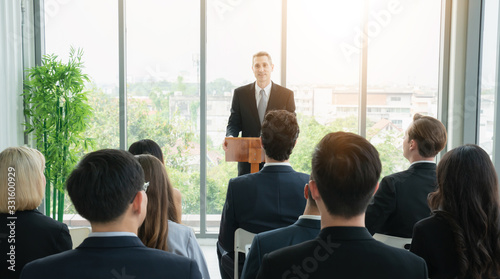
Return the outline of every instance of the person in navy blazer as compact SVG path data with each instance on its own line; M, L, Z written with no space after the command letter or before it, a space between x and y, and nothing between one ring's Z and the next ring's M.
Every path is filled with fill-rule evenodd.
M244 175L234 178L229 181L226 200L223 209L220 226L218 242L218 255L222 278L233 278L234 238L234 233L237 228L242 228L253 233L258 233L290 225L294 223L304 210L306 201L303 197L304 185L309 181L309 175L294 171L288 161L299 134L299 129L295 114L284 110L275 110L267 113L262 126L261 142L266 154L266 163L263 169L257 173Z
M252 69L256 78L256 82L235 89L232 101L231 112L226 130L226 137L238 137L241 130L242 137L260 137L262 119L259 118L258 105L260 100L259 93L262 89L265 91L264 98L267 104L265 112L276 110L287 110L293 113L295 111L294 92L271 81L271 76L274 66L270 55L266 52L261 51L254 55L252 61ZM241 175L250 173L250 163L238 162L238 175ZM225 140L222 147L227 151L227 146ZM260 163L260 169L264 166Z
M375 191L382 167L378 153L374 146L361 136L352 133L338 132L328 134L323 138L314 150L312 158L312 179L309 183L312 197L316 202L321 215L321 230L318 238L292 246L277 250L265 255L257 279L280 278L284 279L299 278L317 279L324 278L392 278L427 279L427 270L425 260L403 249L391 247L375 240L364 226L365 211L371 198Z
M447 134L444 125L438 120L432 117L415 114L413 121L405 133L403 141L403 155L411 164L407 170L384 177L381 182L380 186L366 212L366 226L372 234L379 233L399 237L412 238L413 226L420 220L430 216L431 211L427 203L427 198L430 193L436 190L436 171L435 156L446 146Z
M22 271L20 278L26 279L39 278L69 278L76 279L99 278L137 278L201 278L196 261L164 251L145 247L136 234L146 215L147 201L146 191L148 185L144 180L144 174L140 165L128 151L107 149L93 152L85 156L68 178L66 187L69 195L78 213L91 222L93 232L75 249L36 260L26 265Z
M249 252L245 260L241 278L244 279L252 279L256 278L259 269L264 255L271 252L282 248L301 243L314 238L319 234L321 217L319 211L315 202L310 195L309 185L307 183L304 189L304 196L306 200L306 207L303 213L295 223L287 227L277 229L257 234L254 238Z

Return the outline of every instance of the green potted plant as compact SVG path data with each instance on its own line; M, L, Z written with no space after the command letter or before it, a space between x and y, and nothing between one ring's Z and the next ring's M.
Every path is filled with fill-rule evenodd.
M87 121L93 114L92 109L87 102L87 93L85 89L85 83L89 81L88 76L82 72L83 64L81 60L83 53L82 49L76 50L71 48L68 63L64 63L55 55L45 55L42 61L42 65L28 69L23 96L26 104L24 113L28 120L25 124L25 132L32 135L37 149L44 154L46 161L45 175L47 180L45 198L45 214L59 221L63 221L64 205L64 185L67 177L79 158L90 144L90 140L82 135L87 127Z

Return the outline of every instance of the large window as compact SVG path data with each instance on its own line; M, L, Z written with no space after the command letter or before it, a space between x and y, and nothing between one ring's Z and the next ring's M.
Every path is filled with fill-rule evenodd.
M497 101L495 97L495 91L498 95L498 85L496 81L498 73L497 65L498 53L497 53L499 41L498 33L499 17L499 1L488 0L484 2L484 16L483 23L481 68L480 95L479 137L479 145L491 155L493 155L493 138L494 134L495 108L495 102Z
M273 82L285 85L295 92L296 109L301 133L291 159L293 168L309 174L311 154L319 139L328 132L340 130L364 134L380 151L385 175L406 168L408 164L401 152L402 136L414 113L437 116L437 99L441 2L433 0L379 0L375 1L289 0L220 1L206 0L206 22L200 22L200 0L122 0L126 2L127 96L127 146L140 139L149 138L159 143L165 155L165 163L170 179L183 195L183 222L202 234L218 232L221 211L224 203L228 180L237 174L236 163L225 161L221 144L224 138L234 88L255 81L251 67L253 54L262 50L270 53L274 62ZM46 52L56 54L65 59L71 46L83 48L86 71L93 81L88 87L95 113L88 136L97 139L94 149L119 147L118 54L118 1L74 0L70 1L46 1ZM481 142L491 142L492 129L487 130L493 119L487 112L488 101L494 101L490 80L483 78L483 86L481 123L487 124L481 132ZM497 37L498 12L494 21L485 21L492 35ZM483 56L494 62L494 50L484 47ZM366 66L367 91L362 91L362 70ZM368 45L363 46L363 27L367 26ZM498 2L486 1L493 11L498 11ZM202 173L201 158L206 158L206 173ZM495 73L482 68L487 77L494 77ZM360 107L360 96L365 96L368 102ZM360 114L366 111L366 121L360 123ZM206 28L206 42L199 41ZM206 208L201 198L206 190ZM205 97L207 102L206 107L200 107ZM362 59L364 49L368 58ZM206 84L202 84L202 77L206 77ZM200 133L206 127L206 136ZM363 12L366 6L367 17Z
M200 104L199 79L199 14L194 12L199 10L199 1L193 0L186 1L162 0L128 0L126 4L127 48L127 106L128 120L127 124L128 140L127 146L140 139L151 139L158 143L162 149L169 177L174 187L179 189L182 194L182 202L183 222L199 231L200 193L200 149L199 108Z

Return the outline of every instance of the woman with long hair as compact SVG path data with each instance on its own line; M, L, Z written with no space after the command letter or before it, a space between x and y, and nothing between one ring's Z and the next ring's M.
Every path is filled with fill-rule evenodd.
M160 160L164 165L164 160L163 153L159 145L154 141L150 139L144 139L135 142L130 146L128 151L134 155L146 154L150 154L154 156ZM180 224L182 216L182 197L180 191L176 188L170 187L168 188L169 208L169 220L173 221Z
M430 217L422 220L415 225L411 247L411 251L425 259L427 264L430 278L500 278L500 238L498 181L495 169L487 153L480 146L467 144L454 149L444 155L437 168L437 190L429 195L429 205L434 214Z
M171 214L169 214L171 200L168 196L172 194L170 182L164 165L154 156L147 154L135 156L141 165L144 171L145 179L149 184L146 192L148 200L146 217L138 232L138 236L145 245L149 247L167 251L180 255L188 257L196 261L198 265L203 278L209 278L208 269L202 252L197 242L192 229L186 226L177 223L170 219Z

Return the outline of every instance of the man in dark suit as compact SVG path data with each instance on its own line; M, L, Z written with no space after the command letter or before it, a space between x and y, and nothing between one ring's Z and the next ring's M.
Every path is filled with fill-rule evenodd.
M271 81L271 76L274 66L272 63L271 56L266 52L261 51L253 56L252 65L252 69L256 78L256 82L235 89L232 101L231 112L226 131L226 137L238 137L241 130L243 137L259 137L264 116L266 112L273 110L287 110L291 112L295 112L295 104L293 91L278 85ZM250 173L250 163L238 162L238 175L241 175ZM227 144L224 140L223 147L227 152ZM260 169L264 166L261 163Z
M415 223L422 219L430 216L431 212L427 202L428 194L436 190L436 171L435 156L446 146L447 134L444 125L438 120L432 117L415 114L413 121L405 133L403 141L403 155L411 164L408 170L383 177L380 186L366 212L366 226L372 234L378 233L411 239Z
M36 260L26 265L21 274L21 278L25 279L38 278L71 278L75 279L98 278L201 278L196 262L190 259L159 250L145 247L136 234L146 215L147 201L146 192L148 183L144 183L144 174L140 165L131 154L125 151L108 149L93 152L85 156L67 180L67 191L77 211L85 218L90 221L93 231L83 243L74 250L68 251Z
M276 110L266 114L262 127L261 142L266 154L266 163L263 169L257 173L240 176L229 180L227 195L222 214L218 242L218 255L222 278L232 278L234 273L233 267L234 251L234 232L238 227L254 233L258 233L286 226L293 224L303 212L306 203L303 194L304 185L309 181L309 174L295 172L288 161L299 134L299 129L295 114L284 110ZM244 257L242 257L241 268L243 265Z
M317 204L321 215L321 232L316 239L275 251L265 255L260 269L257 278L385 278L404 278L408 279L419 278L423 279L427 278L427 269L424 260L413 254L403 249L393 248L375 240L364 226L365 210L375 190L381 170L381 164L378 153L374 146L361 136L350 133L338 132L328 134L322 139L315 149L312 160L312 176L313 180L309 182L311 193Z
M273 251L309 240L316 238L320 230L320 221L321 219L319 211L315 202L310 195L309 185L307 183L304 189L304 196L306 200L306 206L304 212L295 223L287 227L277 229L270 231L260 233L255 236L252 243L250 251L245 260L241 278L244 279L255 279L259 269L264 255Z

